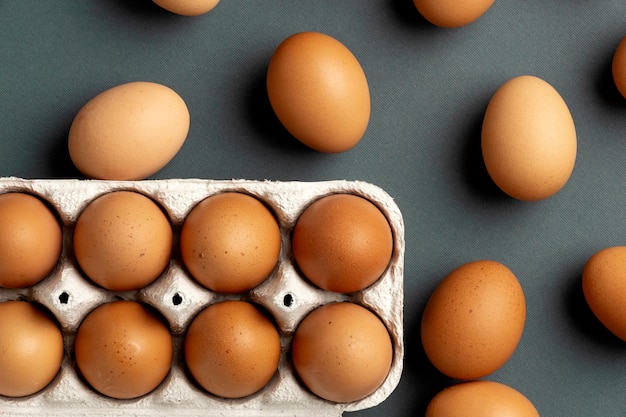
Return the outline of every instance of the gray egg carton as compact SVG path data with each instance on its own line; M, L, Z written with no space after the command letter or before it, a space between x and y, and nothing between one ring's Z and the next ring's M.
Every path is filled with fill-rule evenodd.
M353 411L373 407L386 399L398 385L402 373L404 352L403 329L403 298L404 226L401 212L391 197L379 187L360 181L289 182L266 181L182 179L131 181L55 180L0 178L0 193L15 191L30 193L48 202L58 216L63 228L64 237L62 254L57 266L46 279L28 289L0 289L0 301L23 299L42 304L51 311L60 323L65 341L65 355L60 371L51 384L40 392L23 398L0 397L0 414L16 416L28 415L57 416L303 416L341 416L344 411ZM188 274L175 252L165 272L154 283L140 290L120 293L104 290L83 277L71 254L73 227L79 215L88 203L103 194L118 190L132 190L150 197L164 208L173 226L176 241L184 218L194 205L210 195L225 191L237 191L256 196L274 212L281 228L282 246L279 262L273 273L264 283L244 294L228 295L211 292L198 284ZM391 370L383 384L366 398L351 403L334 403L321 399L310 392L297 379L288 358L292 336L300 321L317 306L336 301L351 301L371 309L382 319L391 336L394 352ZM332 193L352 193L366 198L378 206L388 219L393 232L394 246L391 262L385 273L376 283L357 293L346 295L324 291L312 285L300 275L293 262L290 238L292 229L302 210L318 198ZM156 308L168 321L174 338L175 358L169 375L156 390L138 399L128 400L111 399L92 390L80 377L75 368L73 346L75 333L83 318L98 305L121 298L145 302ZM196 314L208 305L224 299L243 299L260 304L272 314L279 328L282 346L281 360L276 374L266 387L256 394L240 399L224 399L211 395L190 381L186 373L182 357L182 341L187 327Z

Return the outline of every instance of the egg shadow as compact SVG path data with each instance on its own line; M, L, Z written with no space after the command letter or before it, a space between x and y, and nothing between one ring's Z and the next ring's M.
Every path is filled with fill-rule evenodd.
M84 176L75 166L71 159L68 148L67 135L57 135L55 140L49 140L47 149L45 149L43 154L47 156L46 161L46 165L43 167L45 172L50 174L54 178L84 178Z
M390 6L398 21L407 26L413 27L426 30L437 30L438 28L423 17L416 7L412 0L390 0Z
M598 69L598 73L596 77L595 87L598 95L602 103L612 108L618 109L622 111L626 108L626 98L623 97L617 88L614 81L612 71L612 65L613 55L612 53L602 60L602 66Z

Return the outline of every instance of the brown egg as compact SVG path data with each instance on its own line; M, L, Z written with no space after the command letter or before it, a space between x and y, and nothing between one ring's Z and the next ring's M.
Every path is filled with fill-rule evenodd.
M506 266L494 261L480 260L463 265L451 272L437 287L428 300L422 319L421 337L426 354L434 366L443 373L453 378L466 380L484 377L498 369L508 360L515 350L521 338L525 322L526 309L523 291L516 277Z
M89 314L80 325L76 334L74 349L76 358L76 364L81 374L93 389L107 396L118 399L136 398L149 393L159 386L169 373L173 357L173 343L169 328L161 318L150 308L137 302L123 300L102 304Z
M622 96L626 98L626 37L624 37L619 43L615 51L612 62L612 73L615 85Z
M28 194L15 192L0 195L0 286L7 288L23 288L36 284L46 277L54 268L57 264L62 250L62 233L60 224L51 210L38 198Z
M393 249L393 235L389 224L384 214L372 203L366 199L352 194L335 194L321 198L306 208L297 221L293 231L292 242L294 258L301 271L312 283L325 290L346 293L358 291L367 287L379 279L386 269L390 261Z
M295 371L304 384L317 396L330 401L343 403L357 401L373 393L385 380L389 372L393 357L393 345L386 327L378 317L367 309L356 304L347 302L329 304L319 307L304 318L296 330L292 344L292 358Z
M501 383L489 381L471 381L457 384L449 387L441 391L432 399L427 408L425 417L464 417L469 416L492 417L539 417L538 411L528 398L515 389Z
M423 17L431 23L438 26L448 28L454 28L464 26L473 22L482 16L491 7L495 0L413 0L414 4Z
M76 115L69 130L68 142L69 154L76 168L88 177L99 179L116 180L138 180L143 179L157 172L173 159L183 144L187 136L190 123L190 117L186 104L178 94L168 87L156 83L139 81L123 84L104 91L85 104Z
M586 263L582 276L582 287L584 296L591 310L605 327L622 340L626 341L626 314L624 314L624 306L626 306L626 246L614 246L602 250L594 254Z
M217 6L220 0L153 0L154 3L167 10L174 13L185 16L198 16L207 13Z
M278 331L270 318L256 306L247 302L238 300L228 300L209 306L196 317L189 327L184 344L185 361L192 376L202 387L212 394L227 398L241 398L257 392L267 385L277 371L281 353L281 345Z
M267 89L270 103L277 117L291 134L300 141L314 150L331 153L342 152L353 148L362 138L368 125L370 116L370 93L365 73L355 56L339 41L325 34L314 32L302 32L289 37L280 44L271 58L267 73Z
M57 324L48 314L38 307L26 301L7 301L0 304L0 395L11 397L20 397L36 393L46 387L55 377L60 369L64 353L64 345L61 332Z
M193 208L186 218L182 227L180 239L181 254L185 265L196 280L206 287L214 291L228 293L238 293L252 289L268 278L277 264L281 246L281 238L279 226L271 211L257 198L243 193L227 192L208 197Z
M168 219L160 207L148 197L132 191L116 191L101 196L89 204L82 212L76 222L73 238L74 253L77 261L84 273L97 284L107 289L117 291L127 291L143 288L158 278L169 263L172 247L172 228Z
M519 76L508 81L497 90L488 104L484 117L482 129L482 152L486 168L493 181L507 194L519 200L534 201L548 198L562 189L571 176L576 159L577 147L576 132L573 119L565 102L559 94L551 85L539 78L532 76Z

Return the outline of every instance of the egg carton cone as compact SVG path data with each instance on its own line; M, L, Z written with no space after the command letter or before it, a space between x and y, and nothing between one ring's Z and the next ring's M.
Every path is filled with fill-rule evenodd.
M0 416L100 416L341 416L343 412L370 408L382 402L394 391L401 377L404 356L403 312L404 225L400 210L391 197L379 187L366 182L341 180L320 182L181 179L121 181L66 179L25 179L8 177L0 179L0 193L23 192L36 196L48 203L59 219L63 233L63 250L57 266L44 280L26 289L0 289L0 301L21 299L44 305L58 319L65 342L65 354L60 371L52 382L38 393L21 398L0 397ZM187 271L175 250L167 268L157 280L143 289L122 293L105 290L83 276L72 254L72 234L75 222L85 207L99 196L118 190L129 190L144 194L162 206L170 220L176 237L189 211L202 200L214 194L227 191L243 192L256 197L267 205L276 217L282 234L282 246L279 262L270 277L259 286L245 293L225 296L213 292L198 284ZM369 396L355 402L336 403L322 399L311 392L298 380L288 357L293 334L301 320L318 306L338 301L351 301L369 309L379 316L390 334L394 353L390 371L381 386ZM356 293L342 294L322 290L309 283L300 273L294 263L290 244L291 232L299 216L306 207L321 197L336 193L351 193L368 199L384 213L391 227L394 241L392 257L386 271L374 284ZM130 400L113 399L94 391L77 372L73 351L73 341L81 320L98 305L121 298L147 303L159 311L168 322L174 341L174 360L169 374L159 387L142 397ZM245 398L227 399L212 395L191 381L186 371L182 351L184 333L195 315L212 303L226 298L242 299L260 304L273 316L281 337L282 352L278 369L272 380L260 391Z

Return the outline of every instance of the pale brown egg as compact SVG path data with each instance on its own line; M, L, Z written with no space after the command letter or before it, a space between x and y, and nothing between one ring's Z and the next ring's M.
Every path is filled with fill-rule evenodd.
M275 51L270 61L267 72L267 91L271 105L277 117L288 131L301 142L313 149L321 152L334 153L347 151L357 145L364 135L370 120L370 96L368 83L364 72L359 62L349 49L336 39L318 32L302 32L291 36L284 40Z
M250 195L237 192L226 192L208 197L192 209L183 223L180 239L180 246L183 262L193 277L204 286L214 291L228 293L238 293L249 290L259 285L269 277L277 264L281 246L281 236L279 226L272 212L258 199Z
M292 360L295 371L305 386L318 396L327 400L341 403L357 401L375 392L385 380L390 370L393 358L393 344L384 323L371 311L359 305L347 301L323 305L307 315L299 325L294 335L292 345Z
M99 94L86 103L75 116L69 131L68 142L69 154L75 166L86 176L97 179L116 180L138 180L146 178L163 168L178 152L186 139L190 124L190 116L186 105L182 98L172 89L163 85L151 82L137 81L116 86Z
M334 194L319 199L306 208L296 222L292 236L292 250L297 265L307 279L319 287L326 290L343 293L348 293L362 290L377 281L385 271L391 259L393 248L393 234L387 219L378 207L365 198L351 194Z
M496 382L483 380L458 383L442 390L432 399L427 408L425 417L466 417L470 416L491 417L539 417L539 413L532 402L524 395L512 387Z
M256 393L268 384L277 371L281 353L281 346L279 333L272 320L255 305L241 300L228 300L211 305L202 311L192 322L185 337L184 346L185 362L193 378L207 391L218 396L228 398L241 398Z
M173 342L169 327L150 307L134 301L121 300L102 304L87 315L77 330L74 347L77 366L82 376L92 388L104 395L118 399L127 399L140 397L151 392L158 387L169 373L173 358Z
M512 355L520 342L524 328L526 312L525 300L521 285L510 269L498 262L487 260L479 260L462 265L450 273L436 288L427 302L422 319L421 335L425 353L433 365L441 372L453 378L465 380L481 378L499 369Z
M490 100L484 116L481 141L483 158L487 171L497 186L507 194L519 200L532 201L545 199L555 194L563 188L572 174L576 160L577 148L576 130L572 116L565 101L551 85L538 77L525 75L513 78L500 87Z
M624 37L619 43L615 51L612 62L612 73L614 82L618 90L622 96L626 98L626 37Z
M143 288L158 278L168 265L172 251L173 236L171 224L162 209L147 196L131 191L117 191L100 196L89 204L81 213L76 222L73 237L73 247L76 260L84 273L93 281L104 288L117 291L127 291Z
M454 28L467 25L475 21L485 14L492 5L495 0L412 0L415 6L424 18L434 25L446 28Z
M29 302L23 301L7 301L0 304L0 395L11 397L20 397L30 395L40 391L52 382L60 369L64 354L64 343L60 328L47 312Z
M215 8L219 2L219 0L151 0L164 9L176 14L187 16L198 16L207 13Z
M47 205L36 197L25 193L13 192L0 195L0 286L7 288L23 288L36 284L45 278L57 265L62 249L62 232L60 224L55 215Z
M626 246L615 246L601 250L593 255L586 263L582 276L582 287L584 296L591 310L603 325L610 331L622 340L626 342L626 315L623 310L626 305Z

